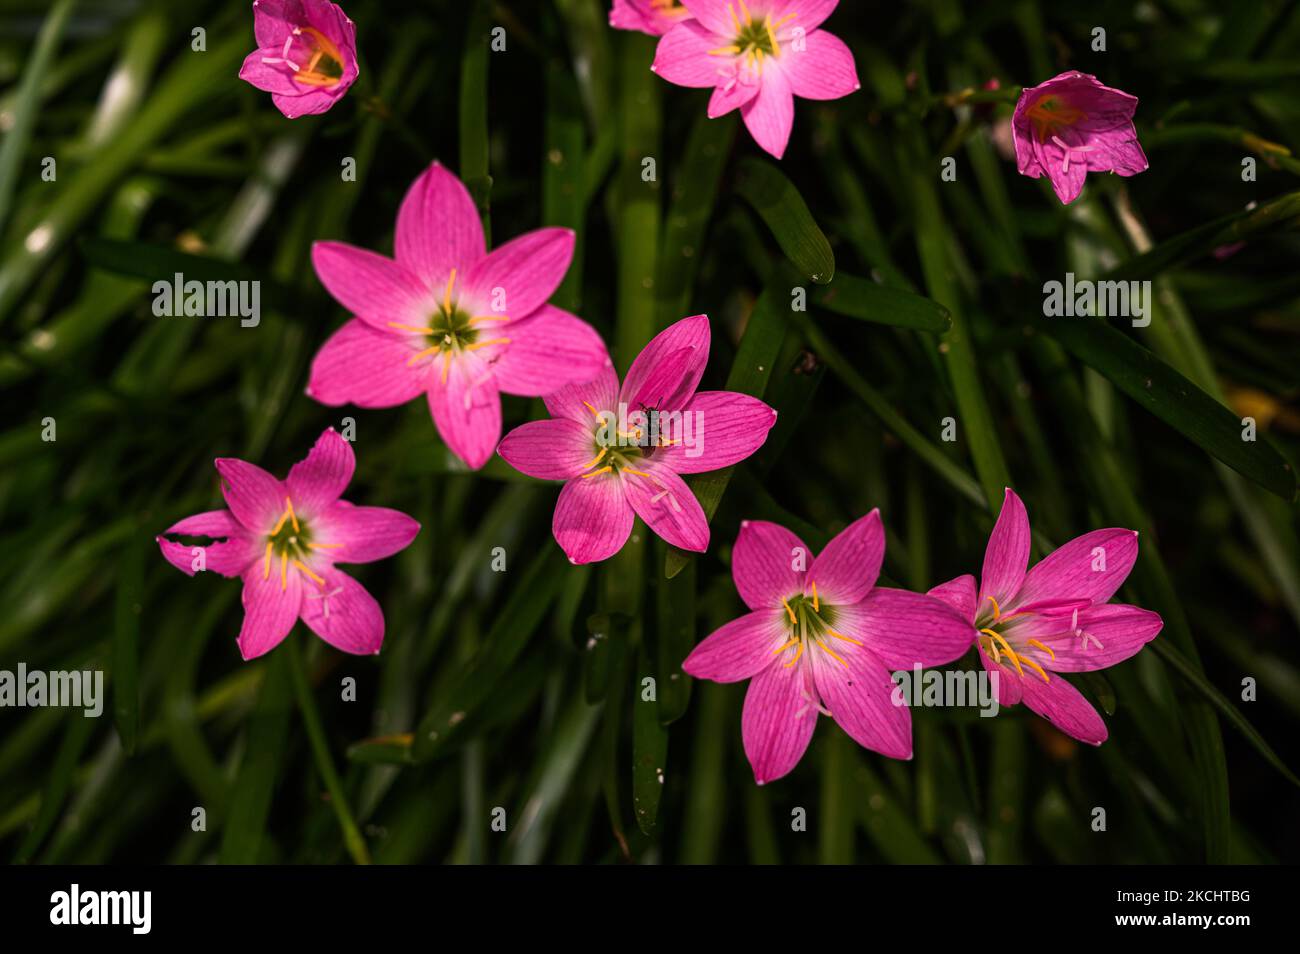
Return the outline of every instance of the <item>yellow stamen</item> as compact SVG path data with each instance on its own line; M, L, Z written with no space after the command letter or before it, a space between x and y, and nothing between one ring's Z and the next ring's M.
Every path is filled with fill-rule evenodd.
M612 472L613 469L611 465L607 465L597 470L592 472L579 475L583 479L594 477L606 473Z
M414 333L430 335L436 333L433 328L410 325L391 321L386 323L390 327L400 330L409 331Z
M508 344L511 339L503 337L480 342L466 346L463 350L471 351L497 344Z
M812 584L813 608L814 612L819 612L819 600L815 580Z
M832 629L827 628L827 631L831 636L854 644L860 646L864 645L861 641L857 639L845 636Z
M287 589L287 550L281 552L280 573L282 586L282 590Z
M1048 653L1052 660L1055 660L1055 655L1052 649L1036 639L1031 639L1027 641L1028 645L1034 646Z
M301 532L301 528L294 512L290 498L286 497L285 501L288 514L292 522L295 533Z
M745 0L738 0L739 5L743 15L746 25L752 25L752 17L744 1Z
M582 403L593 413L598 420L603 420L601 412L594 407L591 403L584 400Z
M490 321L505 322L510 320L509 315L476 315L471 318L471 322L484 321Z
M409 367L421 359L433 354L435 354L441 350L440 346L436 345L415 353L405 364Z
M1023 676L1023 670L1021 666L1019 658L1010 645L1003 636L987 628L979 631L988 635L999 643L1003 648L1004 653L1009 656L1018 673Z
M451 354L449 350L444 353L444 361L441 376L441 383L445 385L448 379L449 370L451 362Z
M1046 684L1051 681L1041 666L1027 656L1018 657L1019 661L1035 669Z
M828 645L819 638L818 637L817 642L820 647L833 658L839 662L847 669L848 667L846 661L832 650Z
M780 56L781 50L772 25L769 19L765 19L764 24L772 47L774 56Z
M786 643L773 652L774 655L780 654L790 647L800 643L799 637L793 637Z
M708 51L708 55L731 55L738 54L741 50L739 46L733 44L720 47Z
M989 595L985 598L994 604L994 621L998 621L1001 614L999 604L993 596Z
M785 598L782 598L781 602L790 618L792 624L797 624L798 620L794 612Z
M277 523L271 532L271 536L277 535L281 530L289 517L289 513L285 510L280 517Z
M272 542L268 542L266 547L264 563L264 580L269 579L270 567L273 546Z
M444 293L443 309L446 314L450 315L451 311L451 295L454 284L456 278L457 270L452 268L450 274Z
M741 32L741 25L736 15L732 4L728 4L727 9L733 23L736 34Z
M309 543L308 546L312 549L334 549L343 547L345 545L341 543L334 543L330 544L322 543Z
M797 648L794 656L791 661L784 665L784 668L791 668L797 663L802 654L804 647L803 643L801 641Z
M309 577L323 587L325 586L325 581L299 560L295 559L293 562L294 567Z
M644 477L648 479L651 478L649 474L645 472L632 469L627 467L623 467L622 472Z
M586 464L581 469L585 471L599 463L604 457L608 451L608 448L602 448L593 460Z

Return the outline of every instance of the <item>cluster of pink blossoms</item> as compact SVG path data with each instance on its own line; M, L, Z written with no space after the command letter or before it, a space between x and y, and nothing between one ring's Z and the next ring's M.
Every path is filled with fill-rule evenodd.
M711 540L708 519L682 476L733 466L760 449L776 419L775 410L749 394L698 390L708 359L712 332L706 315L684 318L651 339L620 381L599 334L583 320L548 303L573 260L574 235L565 229L539 228L488 251L477 209L463 183L436 162L409 188L397 215L393 257L337 242L317 243L311 257L321 284L354 316L328 339L313 360L307 393L323 404L386 408L423 396L446 447L474 470L494 452L527 476L562 482L552 534L573 564L605 560L623 548L637 517L674 547L703 553ZM830 717L860 745L892 758L911 758L911 711L896 701L896 671L949 664L974 648L1002 706L1023 703L1077 740L1100 745L1108 733L1098 713L1061 674L1106 668L1133 656L1162 629L1158 614L1110 601L1137 559L1137 534L1123 529L1097 530L1071 541L1029 569L1030 533L1024 503L1009 489L987 547L980 581L964 575L922 594L876 585L885 554L885 533L877 510L852 523L814 557L794 533L769 522L743 522L731 559L735 585L749 612L705 638L682 664L687 674L720 682L750 680L742 721L743 744L759 785L790 773L811 741L819 713ZM185 518L157 538L164 557L189 575L204 569L242 580L245 617L237 645L246 660L274 649L299 619L328 643L348 653L378 653L384 636L384 616L373 596L335 565L376 561L408 547L420 526L398 510L356 506L340 499L356 467L351 445L330 428L283 482L245 460L216 460L227 508ZM660 37L652 70L674 84L711 89L710 118L738 109L758 145L780 159L792 131L794 98L836 99L859 89L853 57L845 43L820 28L839 0L613 0L610 25ZM1062 203L1077 198L1089 170L1132 175L1147 168L1132 122L1137 99L1074 71L1023 91L1012 121L1020 173L1049 177ZM255 0L254 27L258 45L239 72L290 119L331 109L358 76L354 24L330 0ZM500 393L543 398L551 418L523 424L501 439Z

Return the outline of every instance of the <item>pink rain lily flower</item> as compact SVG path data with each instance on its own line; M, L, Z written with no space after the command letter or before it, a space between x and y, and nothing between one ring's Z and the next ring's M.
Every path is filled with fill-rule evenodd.
M338 5L327 0L254 0L254 30L258 48L244 60L239 77L259 89L271 93L274 105L289 119L326 112L343 96L359 75L354 24Z
M1087 172L1113 172L1126 177L1146 171L1149 164L1139 143L1133 121L1138 99L1130 94L1102 85L1094 76L1070 70L1022 92L1012 116L1012 127L1018 172L1035 179L1047 175L1061 203L1068 204L1080 195Z
M619 29L641 32L653 36L662 36L679 23L690 18L690 12L677 0L613 0L609 18L610 26Z
M809 548L793 533L773 522L743 522L732 556L732 579L751 612L722 626L695 647L682 666L692 676L724 683L750 679L742 715L743 744L758 785L786 776L800 760L812 737L819 713L830 717L861 746L895 759L912 758L911 716L907 706L895 704L892 672L942 664L961 657L973 638L962 616L941 601L922 594L875 586L885 553L885 536L877 509L840 532L808 565Z
M1030 547L1030 528L1024 504L1009 488L987 546L979 587L972 575L960 576L929 591L954 607L973 625L981 663L986 671L995 675L1000 706L1023 703L1074 739L1099 746L1109 735L1100 715L1070 683L1056 673L1093 671L1110 667L1134 655L1160 632L1163 624L1160 615L1135 606L1107 603L1127 578L1138 554L1138 533L1125 529L1099 529L1075 538L1026 571Z
M682 0L694 18L677 25L660 40L652 69L665 80L681 86L713 89L707 115L714 119L738 108L748 129L759 146L779 159L783 156L792 130L795 96L815 100L829 100L843 97L860 88L853 56L842 40L818 28L836 8L839 0Z
M597 332L576 316L546 303L566 274L573 255L574 234L568 229L545 228L522 235L487 253L479 215L464 184L436 162L411 187L401 205L396 223L395 260L339 242L317 242L311 254L318 277L333 297L357 316L328 339L313 360L307 394L326 405L351 403L366 408L392 407L426 394L434 423L447 446L472 469L480 468L493 453L501 433L500 392L532 397L545 395L569 383L590 380L609 362L605 346Z
M777 412L757 398L731 391L696 391L707 362L711 337L708 316L700 315L681 320L654 337L633 362L621 387L611 363L589 382L568 386L544 398L552 419L529 422L509 432L498 451L517 471L540 479L565 481L553 518L553 535L572 563L582 564L604 560L618 552L629 537L636 515L669 544L702 553L709 542L709 525L700 505L680 475L711 471L739 463L763 445Z
M230 458L215 460L228 509L200 513L178 522L156 539L166 560L189 575L203 569L243 581L244 620L237 644L245 661L264 655L280 643L299 618L324 641L349 654L378 654L386 626L380 605L360 583L336 568L335 563L369 563L393 555L411 544L421 526L406 514L388 508L356 506L339 498L354 475L355 459L351 445L331 428L323 433L305 460L294 465L284 482L246 461ZM214 540L200 547L172 540L168 535Z

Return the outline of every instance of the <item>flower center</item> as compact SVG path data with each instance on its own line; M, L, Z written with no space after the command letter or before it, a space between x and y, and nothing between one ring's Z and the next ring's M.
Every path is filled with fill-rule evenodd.
M1022 613L1013 613L1003 616L995 597L987 596L986 601L991 604L991 614L989 608L982 608L975 624L979 631L978 643L982 652L999 665L1009 665L1015 668L1019 675L1024 676L1024 666L1030 667L1046 682L1050 682L1050 678L1040 664L1029 657L1026 647L1036 648L1054 660L1055 655L1052 649L1036 639L1030 639L1017 651L1005 634L1006 623L1012 619L1030 615Z
M831 625L835 617L834 607L821 605L815 581L811 586L811 594L800 594L788 599L783 598L781 602L787 616L790 639L773 652L777 656L793 648L793 656L784 665L787 669L797 664L806 648L814 646L828 657L846 668L848 663L833 647L830 641L834 639L860 646L860 641L837 632Z
M1025 114L1033 123L1040 143L1044 143L1058 134L1062 129L1074 126L1080 121L1087 119L1087 114L1053 94L1048 94L1040 97L1027 109Z
M278 556L281 589L287 589L288 571L291 567L324 588L326 584L324 579L308 567L305 561L312 550L340 548L342 544L312 543L310 527L300 521L295 512L290 498L286 497L284 510L273 529L268 533L263 565L263 580L269 580L273 557Z
M426 336L427 347L413 355L407 362L408 367L427 358L433 358L439 353L443 353L442 382L446 383L452 357L462 352L468 352L494 345L502 345L510 343L508 336L479 340L484 323L507 322L511 319L506 315L472 315L460 307L459 299L453 295L458 271L453 268L450 273L442 300L430 316L428 326L418 326L389 321L388 326L398 330Z
M293 71L295 81L309 86L326 87L334 86L341 81L345 69L343 55L334 43L320 31L309 27L295 27L286 39L280 57L264 57L262 61L267 64L283 64Z
M709 55L740 57L745 65L761 73L765 56L780 57L782 52L777 36L777 30L796 15L792 12L774 23L768 14L756 20L751 14L743 0L736 0L741 12L738 17L734 5L728 3L728 11L731 17L735 32L732 43L709 51Z

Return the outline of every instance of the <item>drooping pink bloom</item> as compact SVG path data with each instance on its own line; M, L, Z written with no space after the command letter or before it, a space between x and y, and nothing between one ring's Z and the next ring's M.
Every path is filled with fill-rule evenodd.
M999 705L1023 703L1073 738L1098 746L1107 738L1107 728L1095 708L1060 673L1105 669L1133 656L1160 632L1163 622L1158 614L1134 606L1107 602L1122 585L1137 558L1138 533L1125 529L1099 529L1075 538L1026 571L1030 547L1030 528L1024 504L1010 488L987 545L979 587L972 575L960 576L929 591L954 607L973 625L981 663L987 672L997 674Z
M322 434L304 461L295 464L283 482L252 463L227 457L215 461L228 509L196 514L175 524L156 539L167 561L191 576L203 569L243 581L244 620L237 644L245 661L262 655L279 645L299 618L322 639L346 653L378 654L384 638L384 618L379 604L362 585L338 569L335 564L370 563L390 556L410 545L421 526L406 514L387 508L354 505L339 498L354 475L355 459L351 445L331 428ZM200 546L172 540L168 535L213 540Z
M619 29L641 32L654 36L662 36L675 26L690 17L690 12L676 0L613 0L609 18L610 26Z
M1060 201L1067 205L1080 195L1087 172L1114 172L1126 178L1148 169L1147 159L1137 139L1133 119L1138 101L1133 95L1102 85L1095 76L1070 70L1022 92L1013 114L1012 125L1018 172L1035 179L1047 174Z
M761 447L776 418L776 411L755 397L731 391L696 391L707 362L711 336L708 316L700 315L678 321L652 339L633 362L621 387L611 363L591 381L566 387L544 398L552 419L529 422L509 432L499 447L499 454L518 471L540 479L565 481L553 518L553 535L573 564L603 561L619 551L630 535L636 515L664 540L683 549L703 553L709 541L709 526L699 503L680 475L716 470L742 461Z
M318 277L333 297L357 316L328 339L313 360L307 394L326 405L354 404L369 408L392 407L426 394L434 422L445 444L471 468L478 469L491 456L501 433L500 392L533 397L545 395L569 383L590 380L609 362L604 343L596 331L576 316L546 303L568 270L574 250L574 233L563 228L545 228L524 234L487 253L479 215L464 184L436 162L409 188L396 222L395 260L339 242L317 242L311 254Z
M853 56L844 42L819 27L835 9L839 0L682 0L695 19L678 24L660 40L652 69L667 81L683 86L714 89L707 110L712 119L739 108L747 128L759 146L779 159L786 149L794 119L794 96L815 100L838 99L860 88Z
M271 93L274 105L289 119L326 112L343 96L356 79L359 73L354 24L338 5L327 0L254 0L254 30L258 48L245 58L239 77L259 89Z
M695 647L682 666L692 676L724 683L750 679L742 715L743 746L759 785L781 778L795 767L810 742L819 713L829 716L860 745L892 758L908 759L912 756L911 711L895 702L893 672L943 664L963 655L973 637L965 620L944 602L922 594L875 586L885 553L885 536L877 509L843 529L808 565L809 549L795 534L776 524L758 521L743 523L732 555L732 579L751 612L722 626Z

